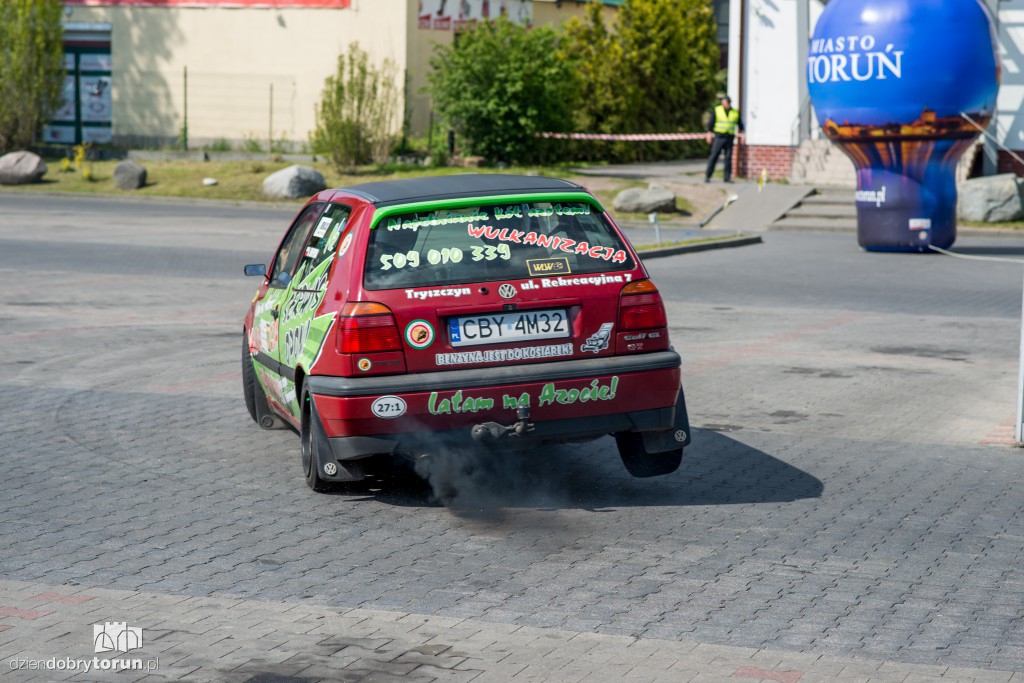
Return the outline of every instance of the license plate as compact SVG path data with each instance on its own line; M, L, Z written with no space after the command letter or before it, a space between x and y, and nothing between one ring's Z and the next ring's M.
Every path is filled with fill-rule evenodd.
M449 338L452 347L457 347L570 337L567 312L563 308L554 310L532 311L472 316L463 316L449 319Z

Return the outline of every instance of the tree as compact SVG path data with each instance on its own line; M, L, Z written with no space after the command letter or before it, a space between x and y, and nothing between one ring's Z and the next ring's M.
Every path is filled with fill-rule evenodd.
M430 91L437 109L464 141L470 153L480 155L492 162L518 163L544 161L551 146L534 136L540 131L566 131L571 123L572 101L576 83L571 65L558 58L559 37L553 30L545 27L528 29L512 22L502 16L492 22L483 23L458 34L453 45L439 47L431 60Z
M372 66L366 53L354 42L345 53L339 55L336 74L326 79L321 101L316 108L316 127L310 137L315 152L329 156L333 164L340 172L360 164L385 161L392 146L400 103L397 85L397 68L392 60L385 60L379 69Z
M627 0L622 12L618 33L623 49L624 70L634 75L631 81L633 87L628 90L627 117L634 122L639 132L666 132L682 127L698 129L701 123L701 115L712 103L717 81L719 51L716 40L716 27L710 3L705 0Z
M0 5L0 153L27 147L36 139L41 127L61 105L64 76L61 15L63 3L59 0L1 0Z
M566 25L559 57L572 64L580 83L585 83L587 88L578 90L579 94L573 108L573 131L578 132L614 133L629 130L623 118L626 107L619 71L622 60L622 47L602 18L602 3L594 2L589 5L584 19L572 18ZM608 157L609 143L578 142L572 145L573 156L578 158L599 159Z
M614 31L605 26L597 2L590 8L585 21L572 20L567 27L564 55L578 63L577 69L588 78L588 96L580 99L576 108L577 125L596 125L599 132L632 133L661 133L701 129L701 114L712 104L717 85L719 51L716 40L716 26L710 4L705 0L625 0ZM622 159L675 156L681 151L681 145L623 143L614 147L614 156ZM595 97L590 84L599 88L600 95Z

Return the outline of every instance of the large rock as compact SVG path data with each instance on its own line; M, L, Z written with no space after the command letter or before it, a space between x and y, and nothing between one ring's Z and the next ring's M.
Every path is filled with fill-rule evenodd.
M145 186L147 178L147 171L145 167L132 160L126 160L119 163L115 169L113 175L115 184L119 189L126 190L135 190Z
M0 184L7 185L29 184L39 182L48 169L46 163L37 155L28 151L14 151L0 157Z
M964 182L959 189L959 218L966 220L996 222L1020 220L1024 214L1021 197L1021 181L1013 174L998 175L971 179Z
M657 211L675 211L675 194L669 190L662 188L630 188L619 193L613 201L613 206L618 212L635 213L649 213Z
M273 198L286 199L306 198L318 192L327 188L324 176L311 167L297 165L293 165L265 177L263 184L263 190L266 195Z

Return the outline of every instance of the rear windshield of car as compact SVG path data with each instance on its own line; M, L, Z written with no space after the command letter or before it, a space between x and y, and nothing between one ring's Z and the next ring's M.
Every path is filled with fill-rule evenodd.
M369 290L520 279L535 277L592 274L634 269L635 264L623 242L601 213L587 202L530 202L493 204L388 215L382 218L371 233L365 270L365 285Z

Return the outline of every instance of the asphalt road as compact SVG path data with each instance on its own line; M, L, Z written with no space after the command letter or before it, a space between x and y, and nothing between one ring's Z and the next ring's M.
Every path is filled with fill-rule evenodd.
M238 362L242 319L257 283L242 276L242 265L267 260L291 217L288 212L221 206L143 203L0 195L0 332L5 350L0 383L0 579L193 596L227 596L368 608L619 635L1024 672L1024 455L1011 447L1020 327L1022 266L937 256L869 254L858 249L853 235L766 233L762 245L653 260L648 266L667 301L673 342L680 351L695 440L679 472L660 479L634 480L622 468L611 440L546 449L481 468L457 481L459 495L451 508L435 505L429 484L402 473L345 493L313 495L302 482L295 434L257 430L242 405ZM965 238L957 246L966 253L1024 258L1024 239Z

